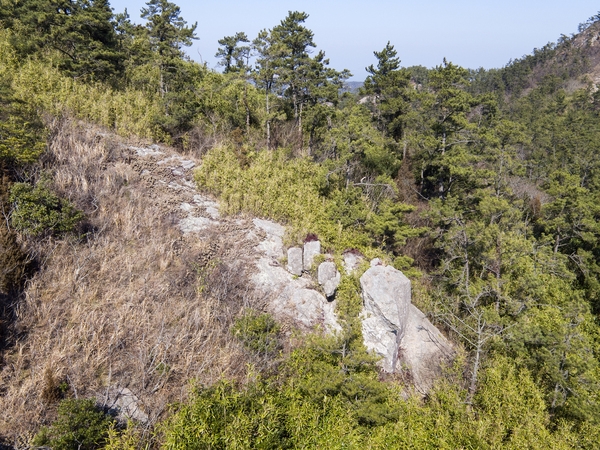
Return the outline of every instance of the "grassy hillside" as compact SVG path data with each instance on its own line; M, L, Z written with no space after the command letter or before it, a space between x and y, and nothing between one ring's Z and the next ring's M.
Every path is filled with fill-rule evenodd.
M538 50L498 71L470 71L446 61L436 68L402 68L393 44L375 52L377 60L359 93L341 92L349 73L330 68L323 54L311 53L315 44L304 13L294 12L252 41L239 33L222 41L223 74L188 60L181 50L195 34L173 3L152 1L147 25L135 26L124 16L114 17L106 2L74 2L62 13L38 0L4 3L0 15L0 197L4 220L0 221L0 387L0 444L16 448L38 445L65 448L596 448L599 428L600 194L598 61L598 17L590 19L579 34ZM358 314L361 308L357 279L346 277L337 296L343 332L335 336L302 335L264 313L264 299L252 292L247 281L255 241L247 231L254 216L275 219L287 225L287 243L296 245L314 233L334 255L348 249L402 268L413 280L415 301L456 345L458 357L430 393L418 396L401 374L383 375L363 346ZM176 227L195 195L218 195L223 219L218 229L192 237ZM146 417L125 423L108 410L116 387L131 390ZM168 158L181 154L197 165L192 188L189 167L179 175L145 155L159 150ZM250 65L247 56L251 46L256 56Z

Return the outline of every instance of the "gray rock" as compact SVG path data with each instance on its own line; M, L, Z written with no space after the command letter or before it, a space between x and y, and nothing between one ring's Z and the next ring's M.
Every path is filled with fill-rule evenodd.
M377 265L367 270L360 278L364 305L362 316L364 342L366 347L383 357L381 364L384 370L388 372L393 372L396 366L400 344L405 333L411 299L411 289L410 280L401 272L390 266Z
M106 405L110 411L122 420L132 419L144 423L148 422L149 418L147 414L141 409L139 400L131 390L127 388L115 387L109 389L105 401Z
M343 266L347 274L351 274L353 272L358 269L364 258L358 254L351 251L347 251L342 255L343 261Z
M142 157L149 156L157 156L162 155L165 153L161 151L160 151L158 146L156 145L151 145L150 147L144 148L139 147L131 146L128 148L136 152L137 155Z
M452 359L455 353L451 344L442 334L415 305L410 305L408 318L404 337L401 342L399 359L396 370L409 370L416 389L423 393L427 393L432 387L434 382L441 374L442 367Z
M379 266L383 264L381 259L379 258L374 258L370 263L370 267L374 267Z
M322 262L318 267L317 276L319 284L322 286L326 297L330 297L333 296L340 283L341 275L337 269L335 263L330 261Z
M298 276L302 275L303 265L303 252L301 248L297 247L288 248L287 255L288 260L287 265L287 270L294 275Z
M330 302L320 293L310 288L311 280L304 278L294 278L288 271L281 267L273 266L269 263L269 258L262 257L257 262L257 270L252 278L254 285L265 297L267 301L266 306L276 319L280 321L290 323L305 330L310 330L317 326L323 327L326 331L333 332L341 330L336 318L334 310L334 302Z
M266 237L257 247L257 250L264 253L265 255L274 259L278 259L284 256L283 243L283 237L285 233L285 228L277 223L267 220L254 218L253 222L256 227L265 233Z
M194 206L186 202L180 204L180 209L184 211L185 212L192 213L194 209Z
M309 241L304 244L303 261L303 266L304 270L308 271L312 268L313 262L315 257L320 254L321 250L321 246L320 241Z
M273 259L279 252L283 253L282 239L284 234L284 228L276 223L260 219L254 219L253 221L257 228L263 231L265 236L255 248L260 255L256 262L256 270L252 276L253 285L266 301L266 308L277 320L288 323L305 330L310 330L317 326L323 327L325 331L333 332L341 330L336 318L334 310L334 302L328 302L323 295L311 288L312 281L307 277L295 277L283 267L272 264Z
M181 219L179 223L179 227L181 231L185 234L192 233L197 233L212 227L219 225L219 222L203 217L195 217L190 215L186 218Z
M159 165L166 165L172 170L178 170L176 169L181 168L185 171L195 167L196 163L190 160L186 160L180 156L174 155L162 160L157 163Z
M207 198L201 195L195 194L193 198L194 203L201 207L205 209L206 213L213 219L220 219L220 214L218 208L218 203Z

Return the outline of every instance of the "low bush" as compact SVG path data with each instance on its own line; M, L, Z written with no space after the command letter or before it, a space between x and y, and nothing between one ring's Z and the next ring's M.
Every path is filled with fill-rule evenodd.
M102 448L108 437L109 431L114 420L97 406L94 399L66 399L61 402L58 409L58 417L49 427L45 427L40 430L34 439L33 444L39 446L46 446L56 450L91 450Z
M13 205L11 216L12 227L29 235L39 235L49 233L58 234L73 231L75 227L83 218L83 213L75 208L68 200L60 198L48 188L48 179L42 179L34 186L27 183L16 183L12 185L10 192L10 201Z
M424 230L411 228L404 223L403 214L412 208L408 206L389 202L381 195L378 201L373 201L357 186L347 186L330 171L326 165L316 163L307 158L291 158L286 150L264 151L244 156L243 164L235 150L224 147L218 147L208 152L195 176L199 187L220 196L222 208L226 214L245 212L286 223L289 227L291 240L300 243L310 233L318 235L324 247L333 249L340 252L348 248L357 248L368 257L374 257L382 251L392 251L405 242L406 238L420 234Z
M280 328L271 315L264 313L259 313L253 310L247 310L243 315L236 319L232 328L232 333L242 341L247 348L261 354L266 354L273 353L279 347L278 334Z

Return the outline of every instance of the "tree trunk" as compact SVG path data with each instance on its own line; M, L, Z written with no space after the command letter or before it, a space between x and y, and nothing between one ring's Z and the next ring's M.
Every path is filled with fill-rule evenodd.
M244 95L244 103L246 111L246 133L248 137L250 130L250 109L248 104L247 91L248 87L248 82L249 81L245 80Z
M271 150L271 144L270 123L270 119L269 98L269 93L267 89L266 92L266 106L267 120L266 124L267 142L267 150Z

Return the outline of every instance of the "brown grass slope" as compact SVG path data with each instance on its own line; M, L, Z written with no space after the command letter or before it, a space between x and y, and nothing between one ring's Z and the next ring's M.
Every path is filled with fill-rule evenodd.
M557 44L553 51L539 51L539 57L533 56L533 61L540 60L535 62L525 82L525 93L536 87L545 79L550 76L555 77L561 81L561 86L571 92L585 87L591 83L595 90L600 86L600 21L597 21L580 33Z
M244 249L235 228L227 225L209 235L183 235L177 227L178 207L184 194L175 194L154 176L168 176L168 172L141 159L120 139L91 126L66 120L51 124L52 135L44 166L53 173L56 189L86 212L85 236L31 242L29 251L39 255L41 269L28 281L12 327L19 339L4 352L4 362L0 369L0 441L13 445L27 441L39 427L53 420L57 400L64 394L56 389L62 382L68 396L105 398L110 388L129 388L140 400L140 407L149 417L148 428L163 415L168 404L186 397L189 379L209 384L223 376L243 378L248 363L256 362L231 336L230 325L242 307L254 304L252 293L247 290L244 270L238 262Z

